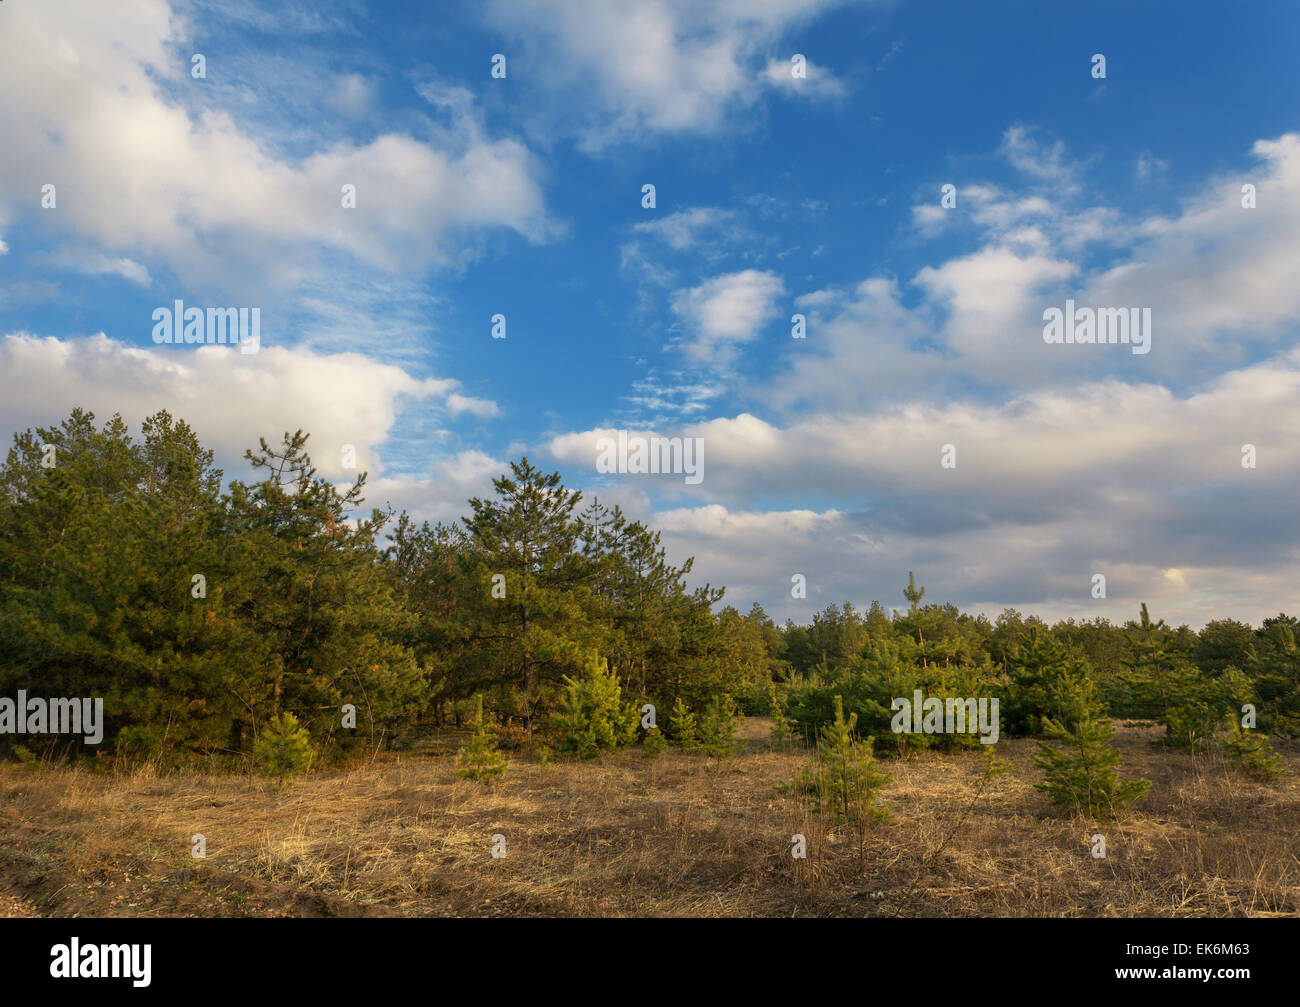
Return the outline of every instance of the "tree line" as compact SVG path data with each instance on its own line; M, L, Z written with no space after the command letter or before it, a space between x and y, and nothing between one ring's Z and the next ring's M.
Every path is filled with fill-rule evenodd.
M102 425L79 408L59 425L18 433L0 472L0 695L104 696L105 732L100 752L124 757L240 759L280 714L292 714L324 755L345 756L361 747L405 746L427 728L462 723L481 708L506 744L552 743L575 723L575 708L598 693L639 710L652 703L669 738L687 715L726 720L731 711L772 715L794 734L813 740L819 728L835 723L837 705L885 750L979 744L973 737L893 733L889 728L891 699L922 689L927 696L999 697L1005 734L1042 732L1072 701L1062 683L1082 680L1108 715L1160 720L1172 743L1196 746L1250 706L1262 732L1300 734L1300 656L1297 619L1281 614L1256 627L1222 618L1197 631L1152 620L1145 608L1123 626L1099 619L1048 623L1009 609L995 620L930 603L910 575L902 610L829 606L805 624L776 624L757 603L742 615L713 585L688 587L691 560L673 566L657 532L520 459L456 523L417 524L404 512L373 508L364 516L365 475L340 488L313 469L302 430L245 453L253 478L228 483L190 426L164 411L147 418L135 438L118 415ZM620 714L615 744L634 741L645 726ZM0 736L0 743L31 747L42 739Z

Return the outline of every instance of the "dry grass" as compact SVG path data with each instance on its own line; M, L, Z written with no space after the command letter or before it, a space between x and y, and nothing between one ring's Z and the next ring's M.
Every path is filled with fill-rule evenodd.
M279 787L254 777L102 772L9 765L0 768L0 914L74 916L542 915L547 916L1300 916L1300 801L1295 750L1285 752L1290 774L1282 784L1260 785L1238 776L1220 758L1163 751L1147 726L1121 727L1122 773L1152 779L1151 792L1128 818L1104 823L1058 816L1037 790L1032 742L1012 740L998 746L1014 770L996 779L946 846L941 846L980 782L976 756L931 756L883 762L894 781L883 794L893 818L870 832L861 864L855 836L773 788L795 776L806 755L766 751L764 720L745 724L749 752L725 762L671 752L654 761L633 750L590 764L513 760L506 778L493 789L455 777L445 744L349 770L320 772ZM808 859L792 859L789 839L797 832L808 837ZM191 835L206 836L207 859L190 858ZM1091 835L1106 836L1107 858L1090 856ZM489 855L494 833L506 836L506 858Z

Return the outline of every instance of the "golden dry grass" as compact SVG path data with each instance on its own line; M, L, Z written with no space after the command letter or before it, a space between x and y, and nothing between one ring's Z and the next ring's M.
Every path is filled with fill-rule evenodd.
M1060 816L1034 787L1033 742L1012 739L997 746L1013 772L995 779L947 844L943 844L979 785L980 759L970 755L881 760L893 779L883 795L892 819L870 830L862 861L854 834L773 788L797 774L805 754L766 751L764 720L745 724L749 751L728 762L670 752L653 761L635 750L586 764L513 759L506 778L492 789L456 777L446 746L389 757L357 768L319 772L279 787L255 777L109 772L11 765L0 767L0 914L75 916L159 915L930 916L1226 916L1300 915L1300 793L1295 782L1296 751L1286 751L1289 779L1269 786L1247 781L1217 756L1195 756L1161 750L1150 727L1120 727L1124 775L1152 779L1151 792L1127 818L1109 823ZM789 855L794 833L808 837L807 860ZM190 858L191 835L206 836L207 859ZM1106 836L1106 859L1090 856L1092 834ZM506 857L489 855L494 834L505 836Z

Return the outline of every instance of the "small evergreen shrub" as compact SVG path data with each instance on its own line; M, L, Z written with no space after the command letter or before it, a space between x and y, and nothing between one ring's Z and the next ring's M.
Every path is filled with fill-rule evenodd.
M1213 709L1203 701L1197 700L1169 709L1162 719L1166 726L1165 743L1171 747L1187 751L1205 750L1214 742L1216 734L1223 732L1224 720L1222 712Z
M696 716L680 696L676 700L670 714L671 742L687 752L696 752L699 748L698 726Z
M1053 685L1055 698L1064 712L1062 720L1044 716L1042 726L1047 738L1061 743L1063 750L1041 741L1033 763L1045 771L1045 780L1034 786L1049 795L1055 805L1063 809L1090 815L1116 815L1143 794L1151 783L1146 780L1122 781L1114 770L1121 753L1108 743L1114 734L1113 726L1101 710L1092 681L1086 676L1069 671Z
M1223 749L1246 775L1261 782L1273 782L1285 776L1285 767L1282 759L1273 749L1266 735L1239 727L1233 720L1231 732L1222 741Z
M255 762L266 775L277 777L282 784L286 776L304 773L310 767L314 754L309 735L292 713L285 712L271 719L256 741L253 752Z
M792 723L786 714L786 699L778 690L774 682L770 687L769 696L768 713L771 723L769 734L770 741L774 747L783 747L791 741L794 736Z
M736 725L736 714L734 704L730 695L724 694L711 700L705 711L699 730L700 746L706 754L715 758L731 758L735 754L736 742L734 737Z
M622 689L615 674L605 665L594 669L588 679L576 680L565 676L567 688L561 707L552 718L559 738L559 748L582 759L591 758L630 743L635 739L637 724L636 708L622 701Z
M483 716L482 697L478 696L475 715L472 724L473 734L461 747L458 754L458 767L455 772L461 777L485 783L491 783L506 772L507 762L497 745Z
M845 718L841 697L835 698L835 714L833 722L821 730L812 766L795 780L793 789L812 798L814 811L818 813L829 812L864 831L869 824L887 819L889 813L887 809L876 804L877 792L890 781L890 777L878 770L872 754L872 740L859 740L854 735L857 719L854 713Z
M657 758L667 749L668 743L659 728L651 728L645 735L642 741L642 750L648 758Z

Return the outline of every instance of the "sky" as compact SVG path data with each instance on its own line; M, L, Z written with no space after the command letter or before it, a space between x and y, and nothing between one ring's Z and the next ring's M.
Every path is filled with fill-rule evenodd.
M431 5L240 0L11 0L0 5L0 437L61 420L77 405L132 424L164 407L191 424L230 478L249 478L243 450L302 427L318 471L341 483L368 471L367 506L404 508L418 519L453 521L520 455L661 531L672 560L695 556L692 584L726 585L725 602L803 623L827 604L900 606L909 570L932 599L995 616L1007 606L1055 618L1134 618L1141 602L1174 625L1300 611L1300 101L1300 4L1075 3L794 0L505 0ZM259 309L261 349L154 342L155 312L180 300L187 306ZM1150 309L1150 346L1046 342L1044 317L1068 303L1096 309ZM602 437L699 438L703 478L599 470Z

